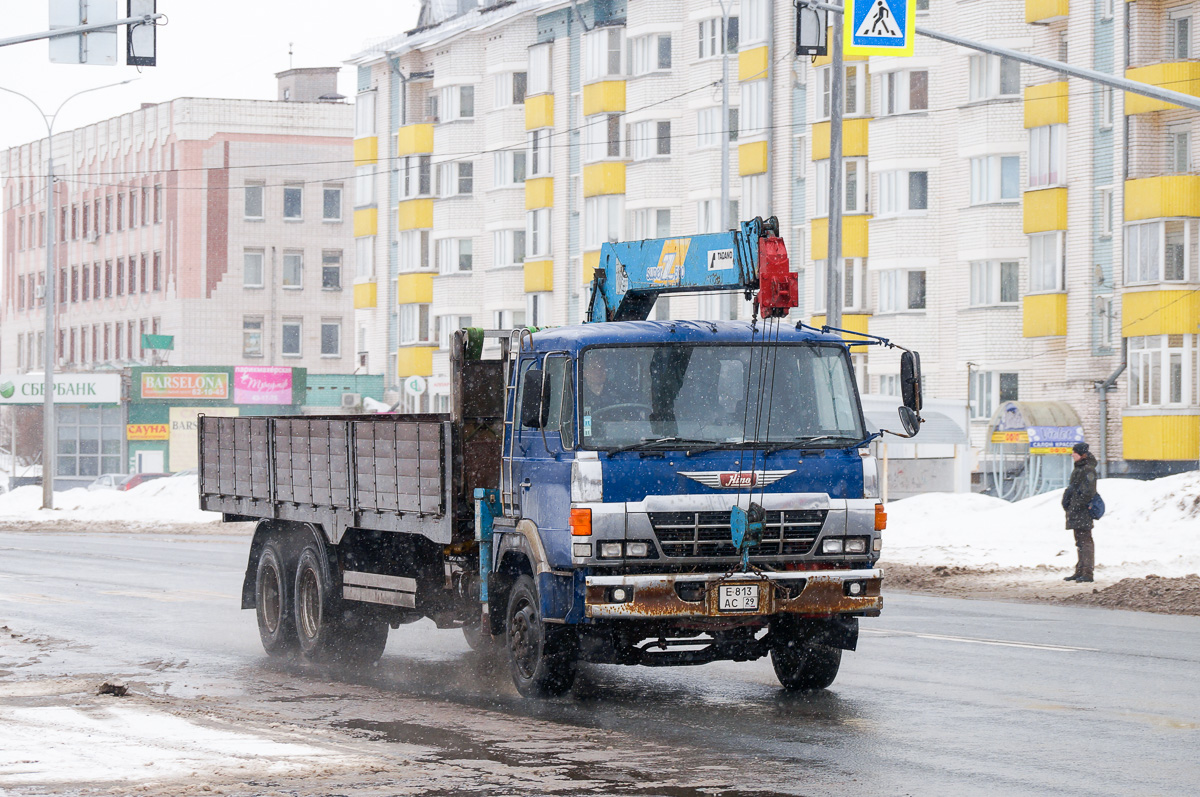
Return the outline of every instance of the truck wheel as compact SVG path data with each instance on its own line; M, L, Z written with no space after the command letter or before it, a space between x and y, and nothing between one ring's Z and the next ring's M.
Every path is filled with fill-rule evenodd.
M515 686L522 695L528 697L545 697L563 694L571 688L575 678L577 666L577 646L573 628L545 624L540 614L540 604L532 577L524 575L516 580L511 590L505 617L506 640L510 665Z
M305 658L315 663L359 668L371 665L381 656L387 641L388 625L371 614L369 608L347 603L334 593L328 560L317 544L309 542L299 556L295 579L295 622L300 649Z
M256 614L261 641L267 654L274 657L290 655L297 649L298 641L292 608L291 593L287 571L279 540L268 540L259 556L255 582Z
M790 639L787 643L774 646L771 651L771 660L778 679L785 690L792 691L825 689L833 683L838 673L841 659L841 649L810 642L802 639Z

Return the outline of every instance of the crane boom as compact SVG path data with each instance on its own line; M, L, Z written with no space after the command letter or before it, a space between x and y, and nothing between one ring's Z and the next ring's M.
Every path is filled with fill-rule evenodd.
M587 322L646 320L659 294L721 291L757 291L756 302L763 317L781 317L798 304L797 274L791 272L785 246L778 234L778 221L774 216L765 221L757 217L728 232L602 244L599 264L593 275L592 293Z

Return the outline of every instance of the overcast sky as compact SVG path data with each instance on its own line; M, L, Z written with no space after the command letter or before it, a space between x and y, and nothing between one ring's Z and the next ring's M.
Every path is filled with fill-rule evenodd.
M339 0L335 2L299 0L158 0L158 11L169 16L169 24L158 29L157 67L143 68L138 82L83 95L67 104L55 124L57 133L137 109L142 102L160 102L183 96L276 99L275 73L289 67L289 41L294 43L293 67L340 65L368 41L397 34L414 26L420 0ZM49 114L74 91L140 76L136 67L50 64L46 40L0 47L0 86L31 96ZM0 91L0 149L45 136L45 127L28 101ZM0 0L0 39L48 29L49 0ZM355 70L344 66L339 76L339 92L350 97L355 93ZM123 62L124 29L117 45ZM124 17L125 0L117 0Z

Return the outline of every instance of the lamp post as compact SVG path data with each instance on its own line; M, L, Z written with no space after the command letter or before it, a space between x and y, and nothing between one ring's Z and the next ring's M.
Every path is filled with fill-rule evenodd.
M139 78L131 78L120 82L84 89L69 96L60 103L53 114L47 115L36 101L20 92L0 86L0 90L23 98L35 107L47 128L45 201L46 209L45 242L46 248L45 284L43 294L45 313L44 341L42 350L44 375L43 392L43 446L42 465L43 509L53 509L53 486L56 436L54 425L54 397L53 382L55 346L55 306L54 223L56 208L54 203L53 144L53 128L56 120L63 107L74 98L83 94L132 82Z

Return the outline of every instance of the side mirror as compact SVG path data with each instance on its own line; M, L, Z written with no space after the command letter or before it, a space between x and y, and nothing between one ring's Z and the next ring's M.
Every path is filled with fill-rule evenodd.
M544 371L540 369L530 369L524 373L522 389L522 400L520 410L520 419L522 426L529 428L542 429L546 426L549 418L550 404L550 382L544 378Z
M904 407L910 410L915 414L919 413L922 407L920 358L918 352L908 351L903 351L901 357L901 394Z
M901 423L906 433L909 438L916 436L920 429L921 420L917 412L907 406L901 406L899 409L899 415Z

